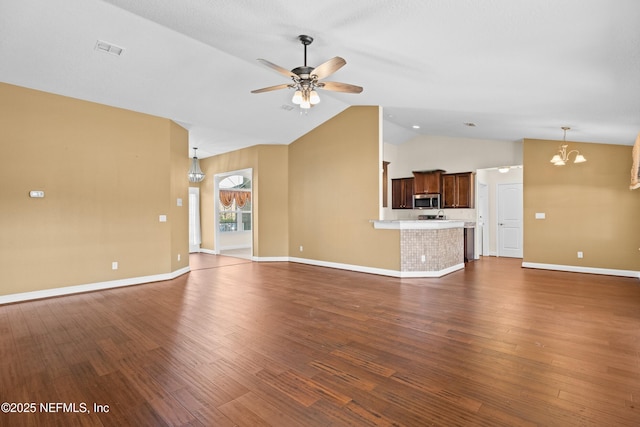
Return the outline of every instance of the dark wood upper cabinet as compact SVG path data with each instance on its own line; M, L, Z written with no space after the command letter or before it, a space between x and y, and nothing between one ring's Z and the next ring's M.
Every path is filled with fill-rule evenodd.
M414 182L414 178L400 178L396 179L392 179L392 209L413 209Z
M435 194L441 192L441 177L444 170L434 170L430 171L413 171L414 179L414 194Z
M442 174L442 187L441 208L472 208L474 205L474 187L473 172L464 172L466 173Z

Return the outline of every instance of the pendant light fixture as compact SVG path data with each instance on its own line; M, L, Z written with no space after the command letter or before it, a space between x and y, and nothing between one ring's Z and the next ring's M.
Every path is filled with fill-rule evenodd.
M198 157L197 159L196 152L197 148L194 146L194 157L193 155L191 166L189 170L188 175L189 181L194 183L204 181L205 175L202 171L200 167Z
M573 163L582 163L587 161L585 157L580 154L578 150L573 150L567 151L566 136L567 130L570 130L570 127L563 127L561 128L564 132L563 141L563 145L559 148L558 153L554 155L550 161L552 163L556 166L563 166L569 161L569 157L572 153L576 153Z

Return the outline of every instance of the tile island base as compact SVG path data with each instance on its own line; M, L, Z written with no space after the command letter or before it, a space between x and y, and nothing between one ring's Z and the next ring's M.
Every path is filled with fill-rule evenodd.
M464 248L463 241L464 221L446 220L373 220L374 229L400 230L400 277L439 277L464 268Z

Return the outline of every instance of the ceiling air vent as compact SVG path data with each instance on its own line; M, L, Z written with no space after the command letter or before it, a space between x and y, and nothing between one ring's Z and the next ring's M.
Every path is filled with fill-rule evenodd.
M120 47L104 41L98 40L95 46L95 50L106 53L109 53L117 56L121 56L124 50L124 48Z

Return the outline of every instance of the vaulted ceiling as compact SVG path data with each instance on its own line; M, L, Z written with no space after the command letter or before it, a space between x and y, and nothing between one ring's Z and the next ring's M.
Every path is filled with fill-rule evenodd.
M516 141L523 138L562 139L561 126L570 126L567 140L632 145L640 129L640 1L632 0L327 0L311 2L303 0L0 0L0 81L169 118L190 130L190 145L199 147L199 158L257 144L287 144L351 105L382 105L385 142L399 144L419 134ZM291 103L291 89L251 95L250 90L288 82L287 78L255 61L261 57L290 70L303 64L303 49L297 37L306 33L316 39L308 48L308 64L314 67L337 55L345 58L348 63L328 79L365 87L361 95L320 91L321 103L304 114ZM120 56L95 48L99 40L124 49Z

